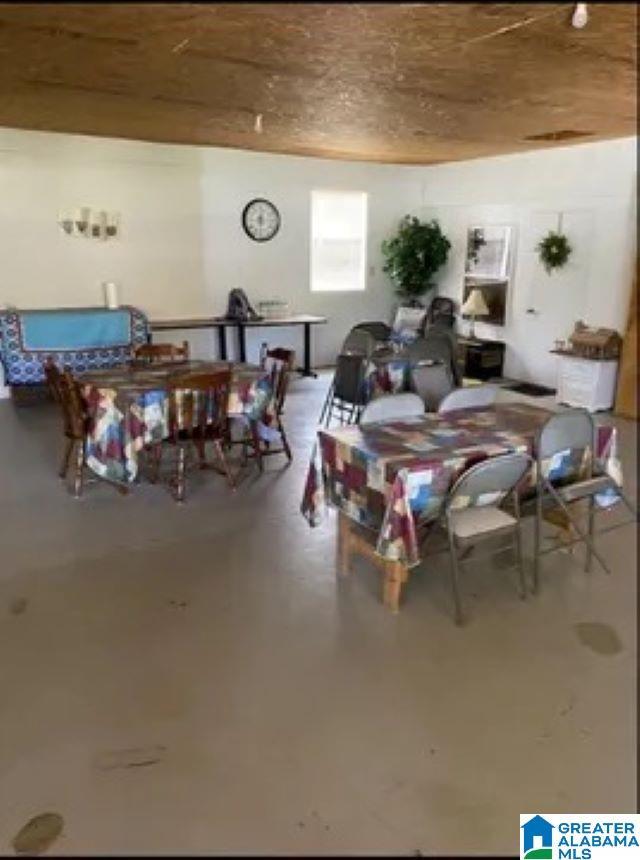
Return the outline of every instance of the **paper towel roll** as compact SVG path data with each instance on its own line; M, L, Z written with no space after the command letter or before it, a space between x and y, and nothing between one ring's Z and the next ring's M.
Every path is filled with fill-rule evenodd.
M108 309L117 309L119 305L118 304L117 285L112 282L107 282L103 283L105 304Z

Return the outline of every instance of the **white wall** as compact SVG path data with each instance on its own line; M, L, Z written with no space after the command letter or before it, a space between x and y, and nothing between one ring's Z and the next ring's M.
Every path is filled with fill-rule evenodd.
M0 285L0 306L9 303L24 308L102 304L102 281L118 282L121 302L140 306L151 318L164 319L224 313L229 289L243 286L254 304L261 298L286 298L293 312L327 315L330 324L313 329L314 359L319 364L330 362L350 325L364 317L389 319L394 298L392 288L381 271L380 244L404 213L420 204L420 187L411 168L273 155L214 148L163 145L69 135L0 129L0 235L2 239L3 276ZM313 294L309 288L309 193L315 187L335 187L366 191L369 195L369 221L367 287L365 293ZM59 211L86 205L121 213L121 238L105 242L70 238L57 225ZM256 196L271 198L280 210L283 225L274 240L266 243L252 242L241 228L241 212L248 200ZM262 338L302 350L302 330L270 329L248 335L249 358L255 358ZM214 332L177 332L157 337L161 340L190 339L195 356L213 355Z
M511 223L517 227L516 263L504 329L477 325L478 333L503 339L508 343L506 371L511 376L554 384L554 362L547 352L556 337L567 337L579 316L589 323L623 328L627 311L635 232L635 138L428 167L409 167L282 156L217 148L176 146L0 128L0 244L3 262L0 301L26 308L102 304L101 282L117 281L122 302L139 306L154 319L223 313L229 289L243 286L253 302L272 297L287 299L292 311L327 315L330 323L313 331L315 363L330 363L347 329L359 319L389 319L395 302L393 291L381 268L380 244L407 211L438 218L453 244L449 263L437 276L441 292L460 299L467 227L475 223ZM367 191L369 198L367 289L364 293L313 294L309 288L309 201L312 188L337 188ZM106 242L68 238L57 225L59 211L85 205L121 212L121 237ZM279 207L283 225L273 241L256 244L243 233L240 214L247 201L256 195L270 199ZM544 231L556 225L559 210L575 251L566 269L548 278L532 250ZM271 329L249 335L249 359L255 358L262 338L301 349L302 332ZM162 340L190 339L195 356L215 355L212 331L190 333L170 332ZM540 310L535 318L524 313L531 304Z
M437 276L440 292L460 301L462 293L467 227L477 224L513 224L516 228L514 269L507 302L506 326L500 328L476 322L476 334L503 340L507 343L505 375L551 385L555 383L555 358L548 352L556 338L568 338L577 319L584 319L588 324L611 327L623 331L627 316L635 249L636 137L422 168L423 200L418 212L423 217L437 217L453 245L447 265ZM558 213L563 212L563 228L574 249L566 267L548 276L539 261L534 247L549 229L557 229ZM530 306L538 311L534 316L525 313Z
M151 316L200 314L204 311L199 169L197 154L190 149L103 139L0 129L0 232L2 247L2 280L0 286L0 305L8 303L24 308L103 304L102 281L116 281L120 287L121 302L141 305ZM85 205L122 213L121 238L103 241L70 238L57 225L59 212Z
M309 313L328 316L329 325L315 327L312 335L317 363L331 363L349 328L365 318L389 320L394 302L393 289L381 269L380 242L395 229L400 218L420 203L420 185L412 168L262 154L217 149L203 150L202 191L203 230L206 302L217 313L225 313L227 291L233 287L244 287L253 302L272 297L288 300L292 313ZM367 283L365 292L319 293L310 291L310 193L315 187L368 191ZM279 233L269 242L259 243L249 240L241 229L240 214L245 203L254 197L265 197L275 203L281 213L282 223ZM249 333L250 356L255 356L265 335L274 343L301 349L301 330L272 329Z

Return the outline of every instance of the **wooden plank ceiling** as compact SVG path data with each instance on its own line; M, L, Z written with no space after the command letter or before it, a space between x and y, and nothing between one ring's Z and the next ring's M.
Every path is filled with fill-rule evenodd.
M553 146L568 141L601 139L636 134L636 4L588 4L590 21L582 31L571 27L572 4L112 4L21 4L0 4L0 126L112 136L163 142L216 145L285 153L406 163L433 163ZM535 137L565 132L586 134L552 141Z

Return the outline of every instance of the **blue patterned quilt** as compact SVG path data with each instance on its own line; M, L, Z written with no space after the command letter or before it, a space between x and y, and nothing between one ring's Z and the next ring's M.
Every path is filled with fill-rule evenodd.
M100 308L63 309L30 311L15 310L0 312L0 359L4 367L7 385L38 384L44 381L43 363L50 356L60 368L66 366L77 372L120 365L130 360L133 347L147 342L148 324L146 316L138 309L126 306L115 310Z

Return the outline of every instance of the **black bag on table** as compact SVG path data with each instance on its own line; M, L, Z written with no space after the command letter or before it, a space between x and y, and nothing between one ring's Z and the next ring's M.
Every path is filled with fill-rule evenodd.
M255 312L244 290L236 287L229 292L226 318L232 320L243 322L258 321L264 318Z

